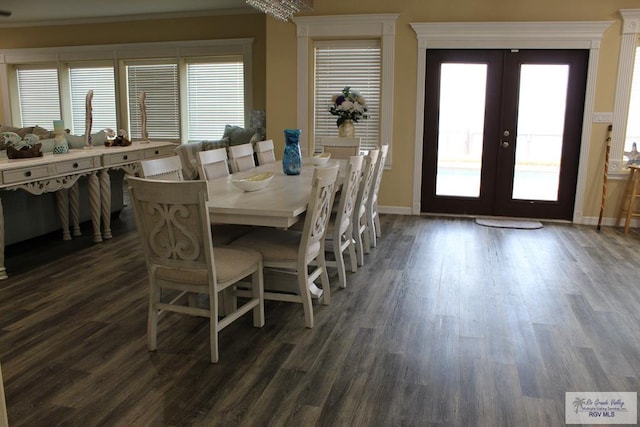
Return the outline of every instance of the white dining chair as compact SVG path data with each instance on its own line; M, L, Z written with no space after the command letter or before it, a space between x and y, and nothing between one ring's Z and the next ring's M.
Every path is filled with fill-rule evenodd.
M360 154L361 140L359 137L350 138L338 137L322 137L320 140L323 152L331 153L331 158L336 159L347 159L351 156L355 156Z
M163 180L182 181L183 177L182 164L178 155L165 157L141 160L140 163L141 170L140 175L145 178L152 179Z
M364 159L364 155L357 156L351 156L348 161L345 177L340 193L340 197L337 209L330 219L326 236L327 250L333 251L333 260L326 260L327 266L337 268L340 287L346 288L346 270L345 266L344 253L348 250L350 265L350 272L357 272L357 258L353 236L353 213L358 193Z
M374 179L370 193L366 203L366 213L367 225L370 238L371 247L377 247L377 238L382 236L380 221L378 213L378 206L377 202L378 198L378 193L384 169L385 163L389 147L387 143L381 146L374 173Z
M353 215L353 237L355 241L358 265L364 265L364 254L370 252L370 236L368 232L366 214L366 205L372 186L375 175L375 168L379 154L379 149L374 149L369 151L365 158L361 180L355 205Z
M253 147L251 143L247 143L239 145L230 146L228 150L232 173L235 173L247 170L256 167L254 156L254 152Z
M312 298L321 299L324 305L330 304L330 285L326 268L325 247L325 237L334 195L335 184L338 174L339 164L326 167L314 169L310 194L303 230L298 231L265 227L254 230L233 242L230 246L254 248L262 254L265 271L271 269L296 275L298 284L298 294L276 292L266 287L264 299L300 303L303 307L306 328L312 328L314 324ZM315 283L319 278L321 282L321 289Z
M258 141L255 146L255 151L257 158L258 164L262 165L276 162L275 154L274 143L270 138L270 140Z
M230 175L229 174L228 160L226 147L211 150L201 151L198 154L198 165L200 177L206 181Z
M175 181L161 181L129 176L128 181L137 227L146 261L150 287L147 334L149 352L157 349L158 319L168 311L209 318L210 356L212 364L219 360L218 333L232 322L248 312L253 310L253 325L261 328L264 324L263 275L261 254L255 250L213 246L214 236L210 233L206 182L199 180ZM250 298L238 307L237 303L226 305L234 310L220 319L218 295L239 282L251 287ZM207 295L206 306L194 305L195 295ZM169 300L163 290L168 290L178 295ZM251 278L248 283L243 282L245 278Z
M210 183L210 181L230 175L228 165L227 152L225 147L216 149L203 151L198 153L198 166L201 179L207 181L207 185L215 185L214 183ZM228 244L234 240L250 231L251 227L246 225L230 224L221 224L211 223L211 229L216 237L214 244L215 246Z

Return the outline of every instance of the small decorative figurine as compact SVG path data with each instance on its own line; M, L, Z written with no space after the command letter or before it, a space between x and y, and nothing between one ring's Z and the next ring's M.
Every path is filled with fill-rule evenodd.
M627 152L625 150L624 155L628 158L627 165L637 164L640 164L640 154L637 149L637 145L635 141L634 143L633 141L631 151Z
M86 105L85 128L85 135L84 148L87 149L93 148L91 138L92 116L92 108L93 90L89 90L86 96Z
M140 102L141 125L142 143L148 143L150 142L148 137L147 126L146 100L146 92L142 91L139 98Z

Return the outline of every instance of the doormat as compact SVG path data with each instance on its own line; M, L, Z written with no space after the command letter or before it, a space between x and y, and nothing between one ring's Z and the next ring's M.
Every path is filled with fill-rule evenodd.
M488 227L502 228L525 229L539 229L543 227L542 223L538 221L517 220L505 219L494 219L476 218L475 221L477 224Z

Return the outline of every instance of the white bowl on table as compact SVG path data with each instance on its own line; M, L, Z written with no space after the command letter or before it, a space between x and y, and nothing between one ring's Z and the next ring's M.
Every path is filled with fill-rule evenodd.
M321 166L326 165L331 156L331 153L327 152L323 152L312 156L312 163L316 166Z
M233 184L237 187L243 190L248 192L255 191L262 189L267 186L272 179L274 174L271 172L266 172L262 173L259 173L244 177L245 178L236 178L232 179Z

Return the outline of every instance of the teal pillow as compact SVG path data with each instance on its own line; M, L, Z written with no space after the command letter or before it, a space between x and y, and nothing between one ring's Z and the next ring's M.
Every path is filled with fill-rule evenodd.
M226 125L225 130L223 135L223 139L228 137L230 146L245 144L250 142L256 133L256 130L253 128L243 128L238 126Z
M65 138L68 142L69 148L74 149L83 148L85 143L84 140L84 135L72 135L68 133L65 133ZM102 146L106 140L106 133L104 130L96 133L91 134L91 144L94 146Z
M215 141L203 141L202 143L203 145L201 150L206 151L221 148L226 148L229 146L229 142L228 138L223 138L223 139Z

